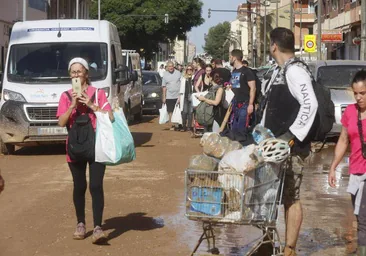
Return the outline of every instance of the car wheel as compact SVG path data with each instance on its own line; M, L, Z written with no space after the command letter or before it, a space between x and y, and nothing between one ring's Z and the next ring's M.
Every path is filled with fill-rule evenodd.
M143 109L142 104L142 100L141 98L140 107L139 113L135 114L134 116L134 120L137 121L142 121L143 117Z
M6 143L4 143L1 139L0 141L0 150L1 154L7 155L11 155L14 154L15 150L15 145L10 144Z

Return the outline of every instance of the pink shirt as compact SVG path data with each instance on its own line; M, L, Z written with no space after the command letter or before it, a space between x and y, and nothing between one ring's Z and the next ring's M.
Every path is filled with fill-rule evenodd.
M361 143L357 124L358 120L357 104L353 104L348 106L345 110L341 120L342 125L347 129L350 142L350 146L351 150L349 162L349 170L350 174L362 174L366 173L366 159L363 158L362 154ZM362 120L363 134L365 140L366 138L366 119Z
M67 112L68 109L71 104L71 102L65 92L61 95L59 102L59 104L56 117L58 118L62 115ZM101 89L99 89L97 99L98 97L98 104L94 103L97 105L101 108L104 106L103 110L107 111L111 110L111 107L106 97L105 92ZM76 109L74 109L69 117L68 128L71 128L77 116L77 114ZM90 86L89 85L86 91L87 95L91 98L94 94L96 92L97 88ZM89 115L93 126L95 130L96 128L96 117L93 111L91 109ZM78 104L77 108L81 114L87 113L88 107L82 104ZM72 162L67 152L67 146L68 138L66 141L66 148L67 162ZM67 91L70 93L68 94L72 95L72 89L71 89ZM107 103L105 106L103 104Z

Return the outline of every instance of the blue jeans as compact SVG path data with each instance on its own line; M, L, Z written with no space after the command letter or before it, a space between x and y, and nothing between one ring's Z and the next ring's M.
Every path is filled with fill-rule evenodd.
M237 104L234 105L233 110L232 118L231 123L231 130L234 132L245 132L247 127L249 124L249 120L247 112L248 106L248 104L246 103L240 108L238 108Z

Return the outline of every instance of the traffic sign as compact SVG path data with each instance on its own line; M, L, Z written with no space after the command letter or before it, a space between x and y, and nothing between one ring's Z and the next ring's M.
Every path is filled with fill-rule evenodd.
M306 52L313 53L311 52L316 52L316 36L314 35L305 35L304 40L304 51Z

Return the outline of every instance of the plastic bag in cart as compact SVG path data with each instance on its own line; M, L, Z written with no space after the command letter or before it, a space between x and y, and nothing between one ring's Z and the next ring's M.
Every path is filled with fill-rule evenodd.
M220 159L227 153L236 149L241 149L242 147L240 143L233 141L226 137L222 137L217 133L205 133L201 139L200 144L203 148L204 154L211 156L215 158Z
M239 150L232 151L226 154L220 162L219 165L219 170L222 171L235 171L240 173L244 173L254 169L258 166L263 162L261 158L258 155L256 147L254 144L253 144Z
M190 158L189 165L188 169L204 171L217 171L218 169L218 160L214 159L214 158L204 155L195 155Z

